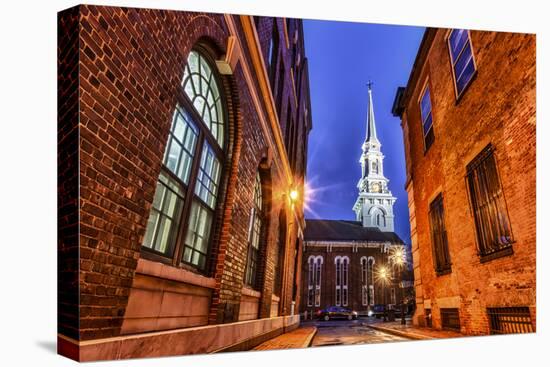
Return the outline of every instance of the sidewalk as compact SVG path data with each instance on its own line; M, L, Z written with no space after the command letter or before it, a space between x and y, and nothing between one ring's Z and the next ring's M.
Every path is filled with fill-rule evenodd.
M308 326L304 327L299 327L299 328L269 340L259 345L251 350L270 350L283 349L306 348L310 346L313 339L317 331L317 328L313 326Z
M464 337L467 336L458 332L443 330L439 330L428 328L414 326L408 323L402 326L399 320L394 322L388 322L372 324L368 324L369 327L376 330L416 340L426 340L448 338Z

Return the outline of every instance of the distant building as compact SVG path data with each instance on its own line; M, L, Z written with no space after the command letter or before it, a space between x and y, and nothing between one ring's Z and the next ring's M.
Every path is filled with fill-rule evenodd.
M292 19L81 5L59 13L59 244L59 352L77 360L133 358L247 349L299 325L300 281L304 222L302 204L308 134L311 128L308 70L301 19Z
M318 310L331 306L341 306L353 309L364 315L373 310L375 305L388 305L392 309L410 297L412 275L407 265L407 250L403 242L393 230L393 205L396 199L392 195L388 187L389 180L384 176L381 144L377 137L371 88L369 85L369 97L366 128L366 137L362 147L362 154L360 159L362 174L358 184L359 194L353 209L356 213L357 221L306 219L304 251L302 258L302 294L301 311L310 316L315 314ZM402 264L395 264L395 254L401 257ZM385 277L380 275L386 270Z
M425 33L406 88L398 88L393 113L401 118L405 144L409 206L417 308L414 318L414 324L459 330L467 334L509 333L534 331L536 316L536 220L535 216L536 200L536 108L535 35L429 28Z

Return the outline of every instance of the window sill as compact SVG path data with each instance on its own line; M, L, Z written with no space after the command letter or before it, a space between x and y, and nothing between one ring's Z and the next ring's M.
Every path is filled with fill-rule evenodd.
M215 279L203 276L188 270L161 263L156 261L140 258L137 265L136 273L184 283L206 288L214 289L216 284Z
M496 259L508 256L513 255L513 249L511 245L510 246L493 253L486 255L480 255L480 262L483 263L489 262Z
M258 300L261 296L261 292L248 287L244 286L241 291L241 294L244 295L255 298L258 298Z

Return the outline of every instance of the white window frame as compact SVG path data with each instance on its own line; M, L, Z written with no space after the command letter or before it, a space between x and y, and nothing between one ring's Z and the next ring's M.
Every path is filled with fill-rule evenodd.
M375 295L374 288L374 272L375 258L371 256L370 255L367 259L367 281L369 292L369 305L374 305L374 299ZM369 277L369 273L370 275L370 280Z
M313 255L308 258L308 288L307 301L308 307L320 307L321 293L321 285L322 271L323 257L319 255L320 256L313 256Z
M338 306L347 306L349 302L348 284L349 276L349 266L350 262L348 256L338 256L334 258L335 268L335 284L336 282L335 305Z

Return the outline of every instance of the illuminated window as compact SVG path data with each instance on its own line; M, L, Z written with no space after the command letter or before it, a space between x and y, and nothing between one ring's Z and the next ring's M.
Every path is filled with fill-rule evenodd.
M144 249L153 256L172 259L175 263L183 262L202 271L206 269L207 256L210 250L211 233L221 177L221 169L224 157L223 151L225 115L219 90L218 77L211 66L212 61L203 53L193 49L190 53L185 69L182 84L184 95L177 97L178 103L174 111L167 144L143 243ZM180 226L186 226L180 235ZM198 164L192 164L198 159ZM188 200L190 205L185 205Z
M263 204L262 185L260 175L258 172L256 175L253 202L254 204L251 210L250 222L249 229L250 227L247 265L245 277L245 284L255 288L257 287L257 280L258 262L261 238L263 231L264 214L263 211Z
M313 307L311 306L319 307L321 302L321 284L322 266L323 260L322 256L310 256L308 260L308 306Z
M335 258L336 280L336 298L335 302L337 306L347 306L349 297L348 292L348 284L349 262L349 258L345 256L344 257L338 256Z

